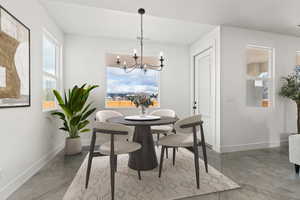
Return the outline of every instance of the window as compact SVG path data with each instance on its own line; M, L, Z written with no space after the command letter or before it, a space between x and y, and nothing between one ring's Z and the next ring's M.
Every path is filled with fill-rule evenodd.
M246 50L247 70L246 74L247 78L247 106L256 107L270 107L272 103L272 84L273 86L272 80L273 58L273 50L272 48L252 46L248 46Z
M106 72L107 84L106 91L105 106L111 108L123 108L134 107L134 104L132 104L128 97L143 93L145 93L149 95L153 95L158 96L154 102L154 106L159 106L159 86L160 72L152 70L148 70L145 74L143 70L137 69L129 73L124 72L124 70L115 64L114 59L117 56L113 54L107 54L106 56L107 64L106 62L107 67ZM126 60L127 63L130 63L130 60L132 60L131 56L121 56L122 60ZM126 57L128 60L127 62Z
M48 33L46 31L43 37L43 106L42 104L43 110L51 110L56 108L55 98L53 94L53 89L60 90L60 79L61 75L60 71L61 61L61 48L57 41Z

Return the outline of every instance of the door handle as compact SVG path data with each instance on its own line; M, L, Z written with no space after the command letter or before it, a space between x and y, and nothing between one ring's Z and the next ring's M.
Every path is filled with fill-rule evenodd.
M196 110L197 109L197 105L196 107L197 103L195 100L194 103L193 109Z

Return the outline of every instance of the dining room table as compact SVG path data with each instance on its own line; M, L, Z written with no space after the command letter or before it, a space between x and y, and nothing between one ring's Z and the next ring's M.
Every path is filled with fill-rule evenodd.
M142 120L135 120L127 119L123 116L124 117L116 117L106 120L111 123L116 123L134 127L133 142L137 142L137 143L141 144L141 149L135 152L129 153L129 159L128 164L129 168L136 170L152 170L158 166L158 162L156 154L154 141L153 139L153 135L151 131L151 126L170 125L174 124L179 118L165 117L160 117L156 119L146 120L148 119Z

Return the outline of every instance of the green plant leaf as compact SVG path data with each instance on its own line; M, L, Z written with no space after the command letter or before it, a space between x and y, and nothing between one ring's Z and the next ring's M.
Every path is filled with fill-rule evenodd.
M62 108L62 112L53 112L52 115L57 116L63 121L63 127L58 128L61 130L69 132L69 137L74 138L79 137L79 132L87 132L91 129L85 128L90 122L86 119L97 109L93 108L90 108L92 104L87 102L91 91L99 85L87 86L87 84L83 84L80 88L76 85L71 89L63 92L64 100L57 90L53 91L54 94L58 102L60 107Z
M92 130L90 129L84 129L79 132L83 133L86 132L90 132Z
M83 115L81 119L84 120L88 118L96 109L97 108L94 108L88 111Z
M61 96L57 90L53 90L53 92L59 104L64 104L63 100Z
M90 121L86 120L82 122L78 125L78 130L80 130L89 124L89 122Z

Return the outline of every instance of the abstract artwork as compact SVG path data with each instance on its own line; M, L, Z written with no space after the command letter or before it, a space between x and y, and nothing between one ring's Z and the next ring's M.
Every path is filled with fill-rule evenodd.
M21 22L0 5L0 108L15 107L21 107L30 106L30 29L28 28Z

